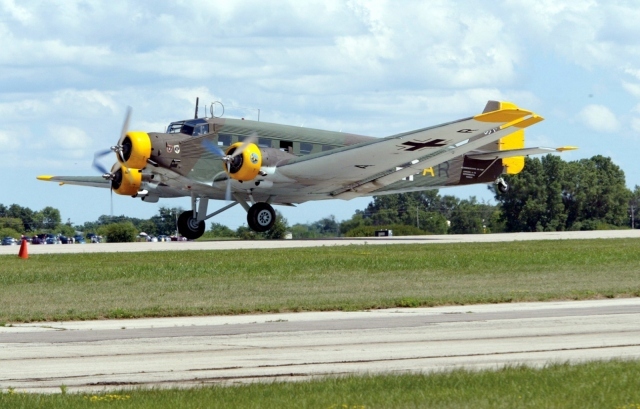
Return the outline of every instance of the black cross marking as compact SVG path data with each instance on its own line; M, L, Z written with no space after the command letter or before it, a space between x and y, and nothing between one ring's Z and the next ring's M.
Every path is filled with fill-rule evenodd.
M408 148L403 150L407 151L414 151L429 147L439 147L446 146L443 139L433 139L435 140L423 141L408 141L400 144Z

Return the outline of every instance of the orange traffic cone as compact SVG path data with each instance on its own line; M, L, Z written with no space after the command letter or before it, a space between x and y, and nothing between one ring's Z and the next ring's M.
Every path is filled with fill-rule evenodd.
M21 243L21 244L18 256L21 258L26 259L28 259L28 252L27 243L26 239L23 239Z

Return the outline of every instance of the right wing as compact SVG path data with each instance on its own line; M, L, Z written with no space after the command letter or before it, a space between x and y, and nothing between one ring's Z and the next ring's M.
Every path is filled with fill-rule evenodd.
M84 186L107 188L111 188L111 182L107 180L100 176L57 176L44 175L40 176L36 176L38 180L55 182L58 182L61 186L66 184Z

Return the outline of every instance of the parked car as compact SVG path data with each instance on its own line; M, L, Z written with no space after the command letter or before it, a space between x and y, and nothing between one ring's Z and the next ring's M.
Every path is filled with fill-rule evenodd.
M74 235L74 240L76 244L86 244L86 241L84 237L80 235L76 235L75 237Z
M56 237L47 237L45 241L47 245L48 244L59 244L59 242Z
M31 243L34 244L46 244L46 234L33 235Z
M17 245L18 243L18 242L15 238L11 237L6 237L2 239L1 245Z

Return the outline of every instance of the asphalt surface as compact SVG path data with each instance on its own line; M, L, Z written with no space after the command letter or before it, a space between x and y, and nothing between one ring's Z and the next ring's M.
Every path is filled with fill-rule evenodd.
M214 383L229 384L278 380L293 381L317 377L359 373L432 372L456 368L483 369L519 364L538 366L553 362L578 362L595 360L640 358L640 298L610 300L486 305L348 312L327 312L200 317L20 324L0 328L0 389L33 392L60 392L60 385L66 385L69 391L102 391L133 387L187 387ZM30 254L65 252L103 252L228 249L380 244L465 242L640 237L640 231L621 231L403 237L345 240L187 242L29 246ZM5 254L17 253L17 246L2 246Z
M236 316L97 321L16 325L12 327L0 327L0 388L34 392L59 392L62 384L70 391L100 391L134 387L186 387L215 383L230 384L274 380L293 381L317 377L361 373L431 372L463 367L473 369L498 368L507 365L522 364L538 366L553 362L577 362L617 358L640 359L640 298L588 301L484 305L409 309L396 309L356 312L325 312Z
M409 244L460 243L485 242L501 242L547 240L591 239L626 238L640 238L640 229L632 230L563 232L513 233L466 235L438 235L391 237L343 238L312 240L253 240L249 241L237 240L216 241L119 243L81 244L55 245L28 245L28 254L113 252L138 252L161 251L200 250L229 250L245 248L265 249L270 248L293 248L327 246L364 245ZM20 246L0 246L0 255L7 254L18 254Z

